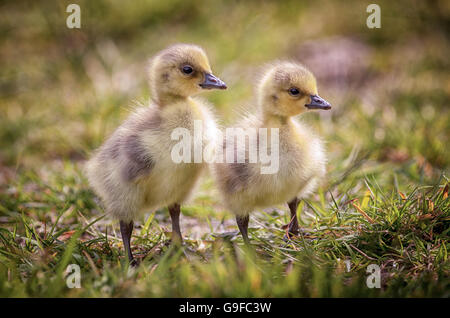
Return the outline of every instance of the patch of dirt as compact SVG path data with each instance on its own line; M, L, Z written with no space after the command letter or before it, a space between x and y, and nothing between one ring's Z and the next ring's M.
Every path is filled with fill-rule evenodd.
M371 79L374 73L371 67L372 51L368 45L354 38L340 37L332 37L322 40L308 41L293 49L292 55L313 72L319 82L328 87L337 88L346 88L351 87L355 88L363 86Z

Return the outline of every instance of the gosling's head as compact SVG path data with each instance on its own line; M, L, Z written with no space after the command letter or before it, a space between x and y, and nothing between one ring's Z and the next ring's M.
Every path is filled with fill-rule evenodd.
M268 67L269 69L262 78L257 91L259 104L265 113L283 117L295 116L309 109L320 109L327 110L331 108L330 104L318 95L316 80L312 73L300 64L291 62L277 62Z
M184 98L195 95L206 89L227 89L226 84L221 80L212 74L208 59L203 49L195 45L185 44L176 44L162 51L152 59L149 72L150 82L153 98L159 101L172 98Z

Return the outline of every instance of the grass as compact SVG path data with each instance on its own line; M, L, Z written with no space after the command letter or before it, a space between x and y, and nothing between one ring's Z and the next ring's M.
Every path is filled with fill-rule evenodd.
M143 2L125 6L118 1L79 1L82 11L82 30L65 29L65 2L47 2L38 6L32 2L2 4L0 16L1 41L0 112L0 296L11 297L331 297L449 297L450 285L449 243L450 201L448 197L450 156L448 145L450 136L448 62L449 42L444 32L449 11L440 1L426 8L419 2L397 3L382 2L382 29L369 31L365 25L367 3L355 2L351 7L326 1L309 4L287 1L280 4L262 1L238 2L219 1L207 7L189 1ZM301 118L326 140L329 159L327 176L317 193L301 203L298 212L304 234L284 242L282 225L289 221L286 205L255 211L249 224L253 250L244 248L231 214L220 203L213 180L206 175L191 200L183 207L181 225L186 243L180 250L169 246L170 226L167 210L151 211L138 220L133 239L134 253L143 260L138 270L130 270L126 263L117 223L108 219L82 173L83 162L125 118L134 100L143 101L149 97L144 69L147 58L160 49L176 41L199 43L207 49L215 72L227 82L229 90L205 95L215 106L223 124L232 124L235 107L251 104L252 82L260 64L281 57L300 59L317 75L320 93L335 106L331 112L308 114ZM81 289L68 289L64 275L68 264L78 264L81 269ZM381 270L381 288L368 288L366 284L369 264L377 264Z
M448 254L449 216L448 181L444 177L439 185L419 187L405 193L395 189L385 191L375 175L359 178L349 175L337 185L327 190L322 189L315 200L304 201L299 209L302 225L307 231L300 237L284 243L281 226L288 221L286 214L278 209L269 209L256 214L250 228L254 251L244 249L240 236L224 235L213 226L199 240L187 237L185 246L180 249L170 247L166 211L156 211L142 221L133 238L135 251L143 261L138 270L130 272L123 254L120 236L113 229L118 227L105 220L90 191L73 164L67 163L46 179L28 173L20 182L23 186L11 187L8 195L2 195L3 213L7 216L11 230L1 228L0 235L2 244L0 257L2 281L0 293L14 297L33 296L80 296L154 296L173 297L198 296L284 296L328 297L333 296L446 296L448 291ZM82 289L68 289L62 274L69 263L79 264L82 272ZM382 274L382 289L370 289L365 285L367 267L371 264L379 264ZM202 205L188 206L188 216L193 209L198 223L208 223L206 219L217 217L216 211ZM236 230L231 224L225 230ZM357 188L359 194L351 194Z

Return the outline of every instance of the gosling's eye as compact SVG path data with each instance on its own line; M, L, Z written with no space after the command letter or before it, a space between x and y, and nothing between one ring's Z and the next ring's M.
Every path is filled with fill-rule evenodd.
M182 71L183 73L188 75L192 73L193 72L193 68L189 65L186 65L182 67Z
M288 90L288 91L291 96L299 96L300 92L297 88L293 87Z

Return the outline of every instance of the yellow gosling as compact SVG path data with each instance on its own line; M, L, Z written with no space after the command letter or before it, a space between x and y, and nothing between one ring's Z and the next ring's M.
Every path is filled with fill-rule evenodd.
M107 212L120 221L120 228L125 249L131 264L136 265L130 246L130 242L135 219L142 211L168 206L172 222L172 240L181 244L182 238L179 224L180 204L187 198L205 167L205 163L175 163L171 156L171 149L178 142L170 137L175 128L184 128L192 132L194 128L194 121L201 120L203 132L203 143L211 142L215 139L216 129L215 120L206 103L193 97L205 89L226 89L226 84L213 75L205 52L199 46L184 44L177 44L162 51L152 59L149 70L152 99L149 106L138 109L122 124L96 152L94 156L87 162L86 171L89 183L101 199Z
M256 94L258 107L258 114L248 114L238 126L243 128L248 138L245 149L234 149L237 153L242 152L245 159L243 163L216 163L214 167L217 183L225 204L236 216L238 226L245 242L249 242L247 230L249 219L249 213L258 208L263 208L287 202L291 213L291 221L288 226L288 234L298 234L299 228L296 212L300 199L313 192L325 173L326 157L321 140L307 127L294 120L293 117L311 109L331 109L330 103L318 96L316 80L312 73L300 64L291 62L275 62L269 65L257 88ZM268 146L267 153L273 151L270 139L271 128L277 128L279 136L277 141L279 166L275 173L262 174L262 164L260 160L253 164L249 159L250 144L256 146L259 154L260 138L249 132L256 129L268 128ZM224 153L228 150L226 140L223 145Z

